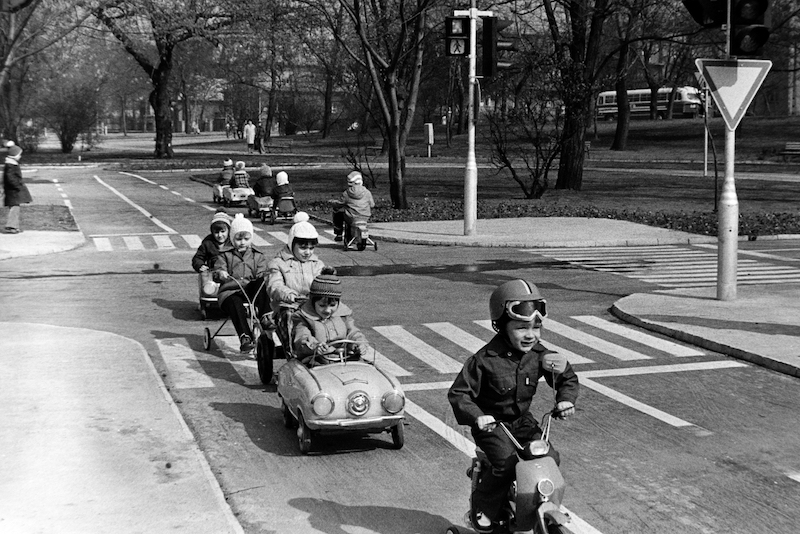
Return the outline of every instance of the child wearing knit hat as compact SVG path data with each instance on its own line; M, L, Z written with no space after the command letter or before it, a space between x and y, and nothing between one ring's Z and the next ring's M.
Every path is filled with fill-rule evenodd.
M29 191L23 182L22 174L19 163L23 150L12 141L8 141L6 144L7 153L5 159L3 178L4 206L10 207L5 226L5 233L10 234L16 234L21 232L20 227L20 204L27 204L32 202L32 198Z
M224 208L218 208L212 218L210 226L210 232L202 241L196 252L192 258L192 266L195 271L201 273L208 271L213 267L214 260L219 253L220 249L231 244L229 237L231 219Z
M328 363L339 359L332 357L336 349L330 345L330 342L347 339L357 343L353 352L356 357L366 355L369 347L366 337L355 325L351 309L341 302L342 291L341 281L335 274L335 269L327 267L312 282L308 299L294 315L293 347L295 354L306 365L316 358L316 363Z
M338 200L330 200L334 207L333 222L335 237L335 241L341 241L345 224L350 225L357 221L368 221L371 216L371 210L375 205L374 199L371 193L363 184L363 178L360 172L353 171L347 175L347 188ZM361 243L357 243L358 250L363 250Z
M233 245L220 250L214 264L214 279L221 284L219 290L218 297L220 308L228 314L240 339L240 351L249 353L254 347L253 333L248 320L248 312L244 306L245 302L251 302L255 307L256 316L261 318L262 323L268 322L265 316L268 309L268 301L265 289L265 278L267 274L267 258L261 251L251 245L254 231L252 223L239 212L230 222L230 234Z
M294 194L293 189L289 181L288 175L285 171L281 171L275 176L276 184L272 189L270 195L274 202L278 202L282 197L293 196Z

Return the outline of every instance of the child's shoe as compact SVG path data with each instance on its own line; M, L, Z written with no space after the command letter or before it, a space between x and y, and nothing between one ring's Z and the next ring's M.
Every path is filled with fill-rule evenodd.
M242 334L240 337L240 352L247 353L245 352L250 352L254 349L254 345L252 341L251 337L246 334Z

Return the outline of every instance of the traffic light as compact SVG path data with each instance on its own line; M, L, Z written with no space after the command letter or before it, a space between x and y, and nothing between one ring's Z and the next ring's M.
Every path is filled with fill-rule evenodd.
M445 21L445 51L447 56L468 56L470 47L470 21L469 17L446 16Z
M498 71L502 69L507 69L511 67L512 63L506 59L500 59L500 53L516 50L516 43L513 38L502 34L504 30L513 24L513 21L504 20L500 20L494 17L487 17L483 19L482 38L482 76L485 78L491 78L497 75Z
M730 56L757 56L761 54L762 48L769 38L771 22L770 0L731 0Z
M727 0L681 0L689 13L696 22L706 28L718 28L727 23Z

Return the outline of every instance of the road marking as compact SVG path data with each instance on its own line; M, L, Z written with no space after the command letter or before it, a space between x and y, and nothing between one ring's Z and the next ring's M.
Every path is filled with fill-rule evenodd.
M127 197L113 187L103 181L99 176L95 175L94 179L118 196L124 201L139 211L148 218L155 224L171 234L177 234L177 232L163 223L146 210L132 201Z
M214 387L214 383L207 374L201 368L196 354L192 349L181 343L185 339L179 338L171 339L157 339L156 343L166 365L175 388L181 389Z
M486 345L485 341L457 327L451 323L445 322L438 322L436 323L425 323L424 326L474 354Z
M191 248L199 248L202 242L201 238L197 235L182 235L182 237Z
M169 236L165 235L154 235L153 238L156 244L158 249L175 249L176 247L172 242Z
M392 361L376 350L374 350L373 355L375 366L384 370L396 377L403 376L412 376L413 374ZM369 354L366 358L369 359Z
M786 261L793 262L800 261L800 259L787 257L765 253L764 250L760 252L738 249L738 254L773 260ZM697 244L694 246L710 249L717 250L717 245L709 244ZM793 249L775 249L775 251L791 250Z
M581 371L576 373L581 377L594 378L626 376L693 371L702 371L744 367L748 367L748 364L736 361L720 360L715 361L672 364L627 368Z
M698 350L653 336L616 323L611 322L596 316L573 316L572 318L603 330L626 338L678 357L703 356L706 354Z
M790 473L786 473L789 478L797 482L800 482L800 472L788 472Z
M548 318L544 323L543 328L574 341L623 361L644 360L651 359L651 357L641 353L613 344L595 336L591 335Z
M260 236L256 234L254 234L252 238L252 241L253 245L257 246L266 247L272 246L271 243L270 243Z
M373 327L373 329L409 353L435 369L441 373L459 373L464 365L450 357L411 334L401 326L397 325L379 326Z
M125 243L127 248L134 251L139 250L144 250L144 246L139 237L133 236L123 236L123 240Z
M97 250L104 251L111 251L113 250L110 239L106 238L98 237L93 239L94 244Z

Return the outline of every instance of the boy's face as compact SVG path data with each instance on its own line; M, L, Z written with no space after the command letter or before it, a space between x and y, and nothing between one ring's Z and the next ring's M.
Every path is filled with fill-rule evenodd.
M252 236L249 232L238 232L234 237L233 243L237 251L243 252L251 246Z
M317 300L314 304L314 308L316 312L322 319L329 319L339 306L339 299L328 297L324 297Z
M530 321L510 320L506 327L506 332L511 346L515 349L522 352L528 352L539 342L541 335L541 330L542 320L537 317Z
M213 234L215 241L220 244L224 243L228 239L229 228L223 225L214 229Z
M299 261L304 262L308 261L314 253L315 247L314 243L295 243L291 250L293 254Z

